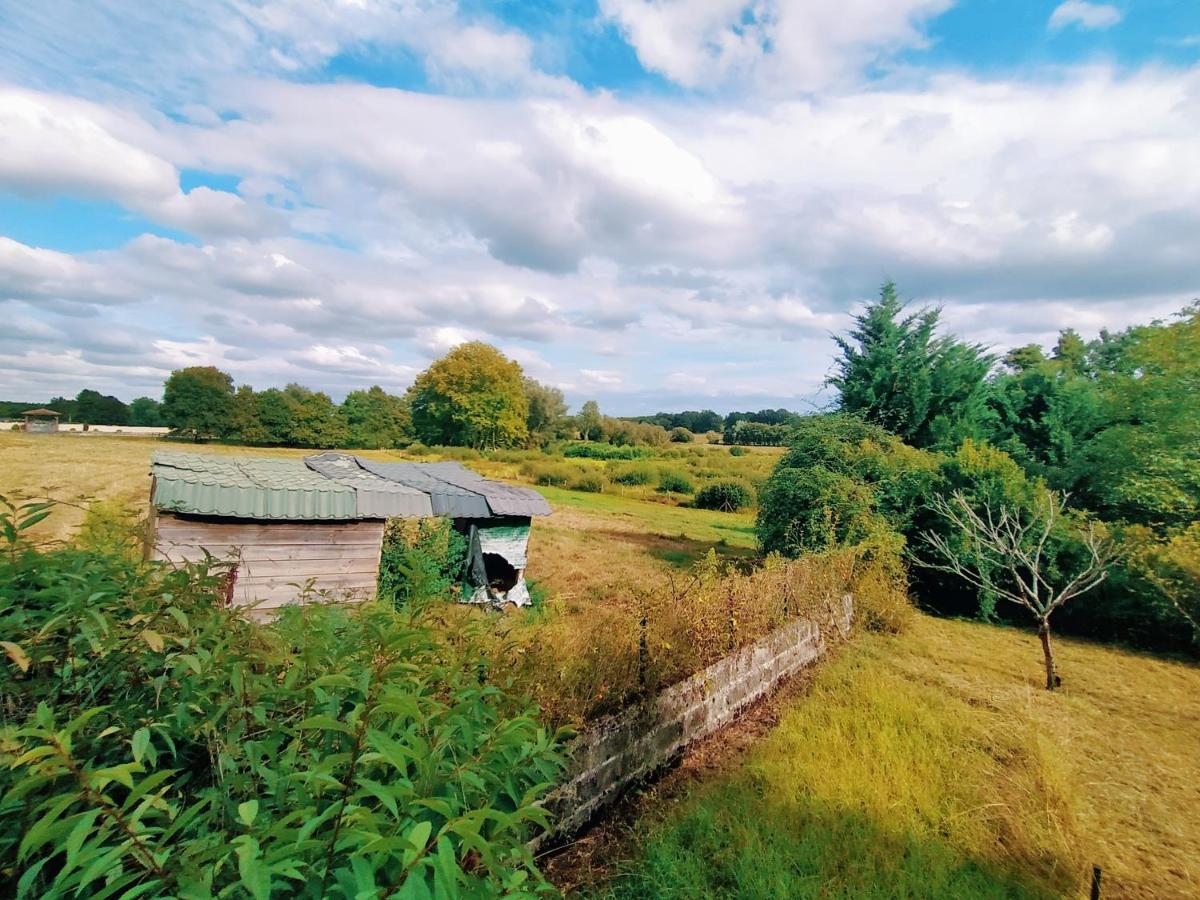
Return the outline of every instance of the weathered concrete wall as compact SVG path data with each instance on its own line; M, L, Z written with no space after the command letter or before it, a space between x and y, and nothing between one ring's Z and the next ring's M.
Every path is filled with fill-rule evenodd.
M567 780L549 796L545 804L555 828L535 842L540 846L578 831L627 789L672 761L687 745L732 722L744 708L771 690L778 682L812 663L826 651L826 643L817 624L807 620L795 620L755 643L740 650L649 699L597 722L580 733L570 745L571 763ZM846 595L835 626L844 634L848 633L853 615L853 599Z

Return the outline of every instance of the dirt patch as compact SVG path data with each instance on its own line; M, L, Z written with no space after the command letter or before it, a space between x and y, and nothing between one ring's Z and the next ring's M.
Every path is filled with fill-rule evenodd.
M739 766L750 747L779 723L783 711L792 700L806 693L817 667L811 666L778 685L776 689L750 706L737 721L716 733L693 744L665 774L628 794L594 825L565 846L549 851L537 861L541 870L558 889L568 896L602 885L613 877L621 863L634 855L640 843L640 835L646 826L662 819L696 787Z

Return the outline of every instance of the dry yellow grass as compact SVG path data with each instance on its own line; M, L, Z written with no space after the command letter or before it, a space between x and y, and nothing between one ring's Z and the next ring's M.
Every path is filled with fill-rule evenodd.
M747 556L754 546L752 515L686 509L625 495L591 494L548 488L544 490L556 513L536 522L532 532L529 577L566 604L626 597L629 584L665 577L714 548L723 556ZM0 494L23 498L48 496L71 504L93 499L114 499L142 509L148 501L150 456L156 449L228 455L304 456L313 450L256 448L210 444L195 445L121 436L72 434L36 435L0 432ZM63 540L74 534L83 520L83 510L65 506L34 530L34 539ZM468 464L491 476L518 480L518 466L484 460ZM401 458L403 454L386 451L355 451L381 459Z
M1102 867L1104 898L1187 898L1200 896L1200 667L1069 640L1059 641L1065 686L1053 694L1041 688L1037 638L1017 630L920 616L903 635L863 634L818 673L810 691L793 701L774 731L753 748L743 765L701 788L664 818L654 817L640 828L642 855L612 887L615 897L1014 897L1085 896L1092 865Z

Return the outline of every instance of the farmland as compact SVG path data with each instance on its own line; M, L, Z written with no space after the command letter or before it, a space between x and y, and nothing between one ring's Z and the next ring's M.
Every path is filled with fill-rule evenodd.
M623 896L816 895L822 885L855 896L934 893L1009 896L1055 896L1075 892L1096 863L1114 896L1193 896L1200 881L1200 847L1189 817L1200 801L1195 736L1200 729L1200 674L1194 666L1080 642L1062 642L1063 691L1038 690L1034 638L1023 631L921 617L902 635L862 634L821 669L809 693L791 698L776 729L719 777L696 785L680 803L648 805L625 862L607 858L559 876L584 892ZM608 483L601 493L542 486L556 513L535 525L529 572L547 607L535 617L514 616L507 639L530 647L548 639L572 653L571 630L584 634L646 581L681 573L710 550L733 560L754 554L753 512L719 513L691 508L649 486ZM0 438L0 494L53 497L73 504L93 497L137 506L145 502L149 453L165 444L134 438L2 434ZM772 450L732 458L724 447L692 447L677 456L647 461L693 472L706 468L754 481L775 459ZM530 465L566 463L522 450L467 462L487 475L529 481ZM42 540L67 539L83 520L83 510L68 506L35 529ZM218 445L169 445L200 452L301 455L301 450L256 450ZM584 459L569 464L601 473L620 464Z

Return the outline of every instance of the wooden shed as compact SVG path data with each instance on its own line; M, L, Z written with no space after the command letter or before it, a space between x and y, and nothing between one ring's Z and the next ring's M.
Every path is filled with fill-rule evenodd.
M236 561L230 592L231 602L265 612L299 599L302 586L311 581L313 589L352 603L375 595L385 523L390 518L450 517L470 542L471 554L464 577L475 588L466 599L482 602L529 602L524 582L525 554L531 516L550 514L548 503L537 492L485 479L456 463L381 463L343 454L324 454L303 459L245 458L195 454L155 453L152 463L151 505L155 513L151 557L176 562L201 560L207 555Z
M28 433L56 433L59 429L59 419L61 415L59 412L45 408L37 408L22 412L23 420L23 430Z

